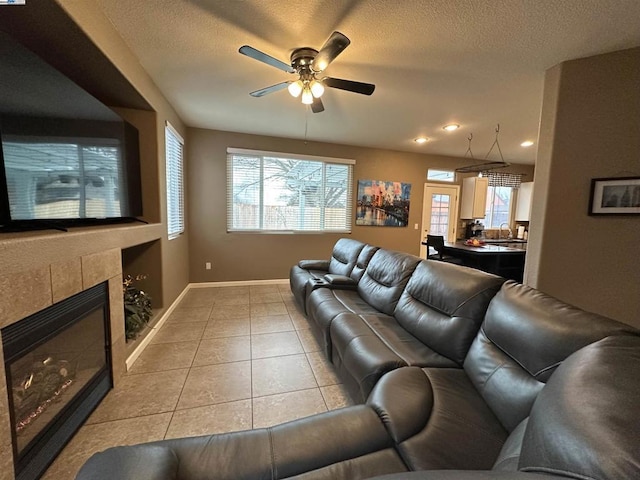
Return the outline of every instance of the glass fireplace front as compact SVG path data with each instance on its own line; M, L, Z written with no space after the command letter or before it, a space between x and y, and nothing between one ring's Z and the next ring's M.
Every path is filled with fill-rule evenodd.
M112 386L111 376L108 327L109 327L108 288L105 282L50 307L3 329L2 333L13 439L14 459L16 478L22 480L38 478L58 454Z

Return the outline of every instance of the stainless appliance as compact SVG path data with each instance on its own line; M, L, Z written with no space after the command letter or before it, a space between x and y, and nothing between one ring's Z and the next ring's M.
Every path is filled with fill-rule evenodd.
M465 231L465 238L467 239L477 237L483 237L484 225L477 220L472 223L467 223Z

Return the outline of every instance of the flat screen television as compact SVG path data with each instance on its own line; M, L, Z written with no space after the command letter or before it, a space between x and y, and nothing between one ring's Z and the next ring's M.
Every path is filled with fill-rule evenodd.
M37 228L65 228L78 225L109 223L131 219L142 215L139 145L137 130L113 111L61 73L4 33L0 33L0 230L9 231Z

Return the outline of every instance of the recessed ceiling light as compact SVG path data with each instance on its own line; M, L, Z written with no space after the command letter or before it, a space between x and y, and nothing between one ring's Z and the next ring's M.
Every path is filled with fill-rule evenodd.
M533 145L535 143L532 141L525 141L521 143L522 148L523 147L529 147Z
M447 131L453 131L457 130L460 126L461 125L455 124L449 124L442 127L442 128Z
M419 144L422 144L427 142L428 140L428 138L424 137L418 137L413 141Z

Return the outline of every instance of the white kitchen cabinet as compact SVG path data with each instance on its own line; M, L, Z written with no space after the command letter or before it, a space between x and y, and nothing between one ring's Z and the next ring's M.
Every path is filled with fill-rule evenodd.
M461 203L461 211L460 218L464 220L469 219L479 219L485 217L486 209L486 202L488 186L488 178L484 177L468 177L463 179Z
M515 222L522 221L530 221L531 207L531 202L534 182L526 182L521 184L518 193L515 217Z

